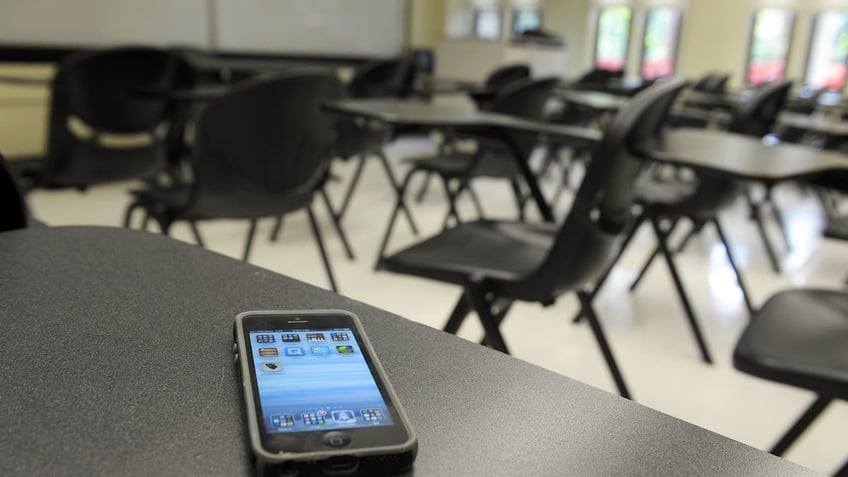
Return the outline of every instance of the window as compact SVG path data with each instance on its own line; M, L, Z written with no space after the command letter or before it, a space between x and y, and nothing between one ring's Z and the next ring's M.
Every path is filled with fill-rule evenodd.
M542 16L539 9L517 9L513 11L512 20L512 34L517 36L528 30L539 30L542 25Z
M816 17L807 63L805 83L817 89L822 88L835 91L841 91L846 83L846 70L848 62L848 11L839 11L833 10L819 13Z
M498 40L501 36L501 14L499 8L483 8L475 10L474 17L474 36L485 39Z
M790 10L775 8L764 8L756 11L753 18L746 71L746 83L750 85L758 85L769 82L783 79L790 45L794 21L794 15Z
M664 7L649 10L646 17L645 31L642 54L642 60L640 70L642 77L646 79L656 79L671 76L674 72L677 53L681 16L680 9Z
M595 59L594 63L596 68L613 71L619 71L624 69L628 52L631 21L631 8L623 6L601 8L598 19L595 50Z

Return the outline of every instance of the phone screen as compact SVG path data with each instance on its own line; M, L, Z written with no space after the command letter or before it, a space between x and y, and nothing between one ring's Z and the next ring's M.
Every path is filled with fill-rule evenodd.
M371 372L365 355L351 328L322 328L318 329L250 330L249 338L263 424L266 433L308 432L393 425L393 420L385 400Z

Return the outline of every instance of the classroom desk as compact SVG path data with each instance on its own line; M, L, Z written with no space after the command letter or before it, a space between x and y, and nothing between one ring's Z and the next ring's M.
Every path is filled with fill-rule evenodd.
M838 152L821 150L804 145L788 143L769 143L754 137L721 131L698 129L681 128L668 130L658 141L636 148L636 153L652 160L690 167L705 173L729 175L739 178L771 183L789 180L816 181L823 179L833 180L838 177L848 181L848 155Z
M778 118L778 125L815 134L819 134L839 139L848 138L848 122L819 115L810 115L794 113L781 113Z
M0 475L250 475L250 464L239 379L232 357L232 320L238 312L255 309L347 309L359 315L420 440L414 475L421 477L433 475L815 475L812 471L630 401L378 309L240 261L235 260L159 235L117 228L65 227L22 230L0 234L0 276L5 304L0 309L0 345L6 352L0 372Z
M560 141L579 146L593 145L601 139L601 133L594 130L521 119L514 117L490 112L480 111L471 107L464 107L420 101L385 99L353 99L330 102L324 105L327 110L340 114L378 121L394 127L407 126L419 128L452 129L459 133L472 131L479 134L491 134L499 138L505 138L503 131L521 131L545 135L553 141ZM541 192L537 180L524 157L518 159L518 165L544 220L553 223L553 214Z

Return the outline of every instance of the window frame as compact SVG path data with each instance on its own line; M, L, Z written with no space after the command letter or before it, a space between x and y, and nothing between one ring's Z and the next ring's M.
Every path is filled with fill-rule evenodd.
M630 56L631 42L633 34L634 19L635 9L629 5L608 5L598 7L595 22L595 27L592 54L592 69L601 69L597 66L598 54L598 45L600 29L601 18L605 10L613 8L626 8L630 11L630 15L628 25L628 29L623 66L621 71L626 71L628 62Z
M810 70L813 51L814 46L819 23L824 14L831 12L839 12L848 15L848 8L829 8L820 10L815 13L812 22L812 26L810 30L807 46L803 72L803 85L806 86L810 83L808 81L810 74ZM843 83L842 88L835 90L830 90L825 87L825 91L832 92L844 92L848 83L848 78L846 78ZM845 63L846 67L848 67L848 56L846 56Z
M516 21L518 17L517 13L524 11L534 11L538 15L539 21L539 28L541 29L544 24L544 14L542 8L536 7L526 7L522 8L513 8L511 11L510 24L510 36L513 37L518 36L522 33L516 31Z
M472 37L476 39L488 41L500 41L504 35L504 18L503 9L499 7L476 7L473 9L472 30ZM478 35L478 19L482 13L491 12L494 11L498 15L498 36L494 38Z
M786 52L783 59L784 65L781 81L785 80L794 39L795 29L798 14L794 9L783 7L761 7L755 9L749 16L749 21L748 36L743 74L744 82L746 86L758 86L749 81L749 71L753 52L752 48L754 40L757 15L764 10L782 10L790 15L788 40Z
M684 11L682 8L673 6L656 6L650 8L645 11L641 43L641 47L639 65L639 76L644 78L643 71L647 50L645 43L647 36L649 19L651 12L655 10L667 8L675 11L678 19L673 48L672 61L672 69L671 73L668 77L674 76L678 68L678 64L680 48L682 27L683 25ZM658 77L649 79L660 79Z

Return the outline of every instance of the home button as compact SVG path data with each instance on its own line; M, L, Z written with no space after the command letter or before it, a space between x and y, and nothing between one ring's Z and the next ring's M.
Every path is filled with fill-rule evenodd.
M347 434L340 432L327 432L323 437L323 443L328 446L335 447L341 447L345 446L350 443L350 438Z

